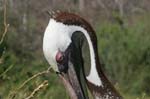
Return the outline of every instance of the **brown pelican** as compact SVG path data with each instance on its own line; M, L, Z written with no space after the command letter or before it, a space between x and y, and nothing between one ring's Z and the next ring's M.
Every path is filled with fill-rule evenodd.
M50 64L56 73L67 75L68 81L76 92L78 99L89 99L87 90L90 90L90 92L95 99L122 99L122 98L104 74L102 70L100 60L98 55L97 42L97 38L95 32L89 23L81 17L75 14L66 12L56 12L58 13L53 13L53 14L50 19L47 27L44 34L43 43L43 49L44 55L49 64Z

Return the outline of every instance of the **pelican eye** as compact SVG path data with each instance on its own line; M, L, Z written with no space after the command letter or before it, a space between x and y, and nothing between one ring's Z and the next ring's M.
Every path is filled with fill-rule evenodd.
M59 51L58 53L57 51L56 58L57 63L59 63L59 64L63 62L64 58L64 54L63 53Z

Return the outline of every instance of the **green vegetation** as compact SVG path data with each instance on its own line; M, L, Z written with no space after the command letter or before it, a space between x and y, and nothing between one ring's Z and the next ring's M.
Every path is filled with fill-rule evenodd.
M105 70L112 80L113 82L117 82L117 86L123 93L128 94L135 95L136 97L140 97L142 93L146 95L144 96L149 96L150 94L150 85L149 87L150 79L150 74L149 76L150 68L150 30L149 15L145 16L140 16L133 19L132 18L133 23L129 25L129 21L125 20L124 25L125 23L124 27L120 26L117 22L115 23L106 22L97 27L97 29L98 33L97 33L99 44L99 53L102 59L102 60L105 64ZM128 99L132 99L134 98L130 98Z

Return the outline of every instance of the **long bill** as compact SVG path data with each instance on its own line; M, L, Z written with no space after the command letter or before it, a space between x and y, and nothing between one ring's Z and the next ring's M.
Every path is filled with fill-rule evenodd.
M59 74L59 76L62 81L64 85L67 90L67 92L68 92L71 99L78 99L77 97L77 93L76 95L75 91L69 82L67 78L66 80L63 73L63 75L61 74Z
M69 68L67 72L68 73L63 73L59 74L59 76L63 83L68 92L71 99L85 99L84 94L81 88L81 86L78 79L77 75L73 66L70 61L69 63L68 66L69 64Z

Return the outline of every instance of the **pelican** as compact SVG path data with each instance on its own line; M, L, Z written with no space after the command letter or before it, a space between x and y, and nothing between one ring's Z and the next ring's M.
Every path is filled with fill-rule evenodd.
M63 12L55 12L57 13L53 13L46 28L43 39L43 49L44 55L46 59L53 69L57 74L61 74L68 75L63 77L71 84L71 85L73 89L74 89L78 99L89 99L88 91L86 90L89 90L92 95L94 99L122 99L122 97L116 90L107 78L103 72L101 63L99 58L97 44L97 39L96 34L92 27L91 26L86 20L79 16L73 13Z

